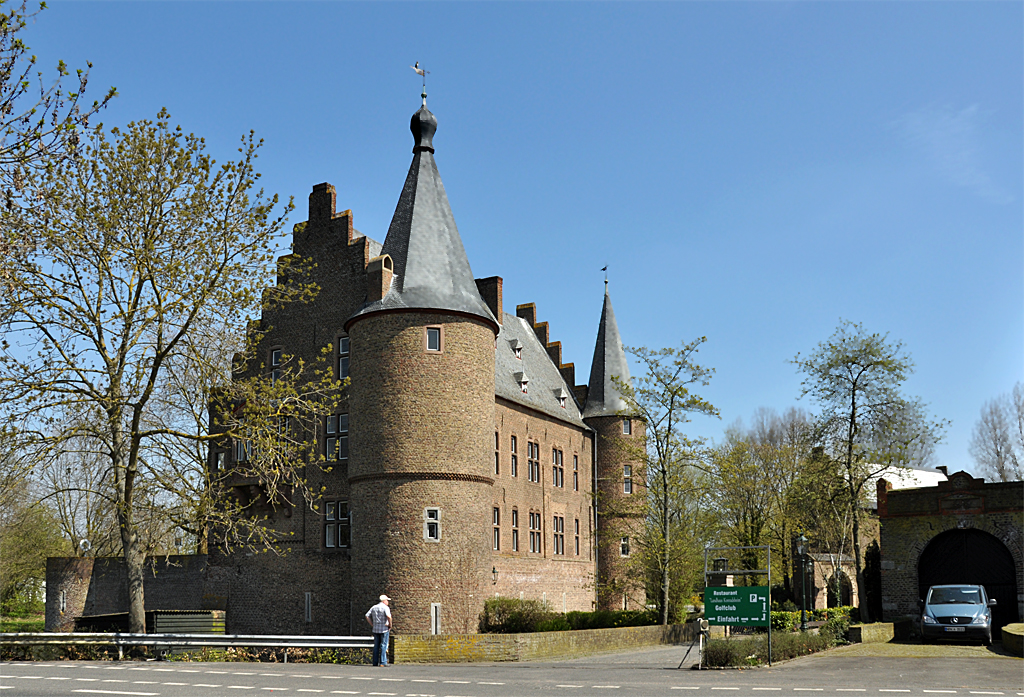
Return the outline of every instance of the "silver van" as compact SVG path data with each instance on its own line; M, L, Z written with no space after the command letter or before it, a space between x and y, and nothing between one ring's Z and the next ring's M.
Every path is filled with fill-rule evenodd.
M926 598L920 601L922 610L921 619L922 640L927 644L938 639L968 639L981 640L986 646L992 643L992 606L996 606L996 600L988 597L983 585L950 584L933 586L929 588Z

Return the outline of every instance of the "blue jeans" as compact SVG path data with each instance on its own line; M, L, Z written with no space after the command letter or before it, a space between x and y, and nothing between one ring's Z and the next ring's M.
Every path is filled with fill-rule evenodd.
M385 667L388 663L387 658L389 639L389 630L382 633L373 633L374 641L372 662L373 666L384 665Z

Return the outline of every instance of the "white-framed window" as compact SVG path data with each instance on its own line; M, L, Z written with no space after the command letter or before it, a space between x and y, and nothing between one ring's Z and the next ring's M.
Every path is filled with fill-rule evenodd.
M443 327L439 326L428 326L425 330L425 348L427 352L438 353L443 352Z
M344 414L328 415L326 426L325 451L325 459L329 461L347 461L349 454L348 440L349 424L349 414Z
M431 625L431 635L437 635L441 634L441 603L431 603L430 609Z
M235 462L240 463L247 462L251 459L253 452L252 442L246 439L236 438L233 444Z
M553 516L553 554L558 555L565 555L564 526L564 516Z
M632 426L631 419L625 418L622 423L622 430L623 434L628 435L632 435Z
M519 552L518 510L514 507L511 512L512 543L512 552Z
M424 509L424 539L430 541L440 541L441 537L441 509L436 507L429 507Z
M632 477L632 469L631 465L623 465L623 488L624 494L631 494L633 490Z
M564 477L563 452L556 448L552 448L552 486L560 488L564 488Z
M346 336L337 337L338 354L337 352L337 379L342 380L349 377L350 347L350 339Z
M269 361L271 369L271 381L273 385L281 378L282 372L281 368L282 364L283 354L281 348L275 348L270 350L270 359Z
M500 475L500 436L498 431L495 431L494 440L494 475Z
M538 512L529 512L529 531L530 553L541 553L541 537L542 533L541 526L541 514Z
M511 453L510 462L510 473L512 477L517 477L518 473L517 452L517 439L515 435L510 436L510 449Z
M578 455L574 454L573 459L573 491L579 491L579 462Z
M348 548L350 544L350 531L348 501L344 500L332 500L324 502L324 547L329 549Z
M215 450L211 452L210 463L210 467L213 472L223 471L226 467L227 453L222 450Z
M500 521L501 517L500 512L500 507L495 506L492 510L493 541L493 548L496 552L500 550Z
M575 555L578 556L580 555L580 522L578 518L574 518L574 541Z
M621 537L620 542L620 556L626 557L630 556L630 542L629 537Z
M539 444L528 440L528 481L540 483L540 471L539 454L540 448Z

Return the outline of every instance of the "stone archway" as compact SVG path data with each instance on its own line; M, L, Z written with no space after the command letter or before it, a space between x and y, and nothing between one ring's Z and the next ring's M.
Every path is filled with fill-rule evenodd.
M849 576L841 569L835 572L827 581L827 608L853 605L852 586Z
M986 532L974 528L958 529L946 530L931 539L921 554L918 563L918 575L919 597L924 598L929 587L933 585L959 583L984 585L990 597L997 600L993 613L994 630L1018 619L1017 576L1016 566L1010 550L996 537Z

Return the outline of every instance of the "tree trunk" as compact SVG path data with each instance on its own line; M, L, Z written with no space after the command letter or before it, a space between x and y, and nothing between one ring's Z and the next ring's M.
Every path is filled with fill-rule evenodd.
M853 507L853 544L856 575L858 604L860 611L861 622L867 623L872 621L870 610L867 598L867 591L863 569L859 535L860 512L856 502Z
M144 553L141 548L130 510L122 501L118 507L118 518L125 561L129 607L129 632L134 633L145 633L145 610L143 581L144 577Z

